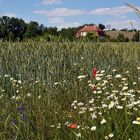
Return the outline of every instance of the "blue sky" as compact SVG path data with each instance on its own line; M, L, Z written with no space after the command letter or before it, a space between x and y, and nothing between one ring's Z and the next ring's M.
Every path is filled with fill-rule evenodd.
M97 24L101 23L105 25L111 25L111 28L119 28L117 29L127 28L131 29L130 21L134 24L134 28L139 28L140 30L140 18L135 15L134 11L125 5L124 3L128 3L138 6L136 7L140 7L140 3L139 0L0 0L0 16L6 15L8 16L12 16L24 19L27 22L32 21L30 20L36 21L45 25L46 26L56 26L59 28L66 27L70 27L82 25L86 23L92 23Z

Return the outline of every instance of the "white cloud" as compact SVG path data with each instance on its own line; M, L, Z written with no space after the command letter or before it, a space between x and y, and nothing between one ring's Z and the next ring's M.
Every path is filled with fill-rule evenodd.
M61 4L61 0L43 0L42 4L46 5L55 4Z
M44 15L52 17L59 17L70 16L74 16L81 15L86 13L86 11L77 9L73 9L63 8L56 8L56 9L48 11L49 10L39 10L33 11L33 13L38 14Z
M49 18L49 22L52 26L53 23L53 25L58 27L58 29L72 27L76 27L80 25L80 23L76 22L67 22L62 18Z
M16 14L14 13L5 13L3 14L2 15L2 16L15 17L16 17Z
M89 13L89 14L98 15L106 15L119 16L123 14L125 14L129 13L133 11L132 9L126 6L120 6L120 7L106 8L101 8L93 10L90 12Z
M121 7L105 8L101 8L95 9L91 11L82 10L78 9L74 9L62 8L57 8L53 10L38 10L34 11L35 14L39 14L44 15L56 17L71 16L81 15L85 14L89 15L87 14L98 15L106 15L119 16L121 19L121 15L123 19L124 15L125 14L130 13L134 11L130 8L126 6L119 6Z
M127 28L131 29L132 27L131 28L131 23L133 23L134 28L139 28L138 23L136 20L130 20L126 19L128 20L119 20L113 21L109 21L104 24L109 25L111 25L111 29L112 28L120 29Z
M64 23L64 19L62 18L49 18L49 22L53 24L63 24Z

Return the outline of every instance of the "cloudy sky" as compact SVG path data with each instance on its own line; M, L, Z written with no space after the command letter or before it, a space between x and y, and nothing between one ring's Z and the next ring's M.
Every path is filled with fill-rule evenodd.
M117 29L127 28L131 29L131 24L129 23L133 23L134 27L135 28L139 28L140 30L140 18L135 15L134 11L125 5L124 3L127 3L135 5L135 6L140 7L140 3L139 0L0 0L0 16L6 15L7 16L12 16L24 19L27 22L33 20L43 24L46 26L56 26L59 28L66 27L70 27L82 25L86 23L92 23L97 24L101 23L107 26L107 25L111 25L111 28L119 28Z

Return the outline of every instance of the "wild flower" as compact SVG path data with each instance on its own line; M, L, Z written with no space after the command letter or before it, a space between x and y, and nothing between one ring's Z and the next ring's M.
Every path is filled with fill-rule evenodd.
M101 122L99 123L104 124L107 122L104 118L103 118Z
M72 108L77 109L77 107L75 106Z
M15 79L11 77L10 76L10 81L13 81Z
M124 73L128 74L131 72L127 71Z
M18 100L21 99L21 98L22 97L18 96L14 99Z
M101 72L102 74L105 73L105 70L101 70L100 74Z
M70 125L69 124L68 128L75 129L77 128L77 123L74 123Z
M82 111L86 111L87 109L87 107L82 107L80 108Z
M110 109L114 107L115 103L112 101L111 101L108 107Z
M112 75L107 75L106 78L111 79L112 79Z
M39 95L38 98L39 100L41 97L41 95Z
M110 138L114 137L114 135L115 134L111 133L108 135Z
M86 75L80 75L76 78L81 79L83 79L87 77Z
M89 109L90 112L94 111L94 110L91 106Z
M6 74L3 76L6 77L6 78L11 76Z
M10 99L15 99L16 97L17 96L12 96L13 97Z
M119 79L123 77L122 76L121 74L116 74L115 78Z
M86 112L84 111L79 111L78 114L82 114Z
M133 82L133 85L137 85L137 82Z
M56 126L54 125L52 125L49 127L53 128Z
M92 84L91 86L91 90L94 91L96 91L97 87L96 89L96 85Z
M97 73L97 69L95 68L93 68L92 71L92 78L95 78Z
M77 103L79 101L76 100L74 101L73 102L73 103Z
M96 80L99 81L102 79L100 77L96 77Z
M96 130L96 126L92 126L91 129L91 131L95 131Z
M25 111L25 107L22 105L18 107L17 106L17 110L21 113Z
M93 119L97 118L96 114L94 113L92 114L91 115L92 120Z
M131 123L135 124L140 125L140 122L138 121L134 121Z
M108 105L104 104L102 104L103 109L104 108L108 107Z
M126 86L125 85L122 89L122 91L128 90L128 87Z
M140 67L137 67L138 70L140 70Z
M137 117L136 120L139 121L140 121L140 117Z
M107 136L105 136L105 140L108 140L110 138Z
M119 106L118 104L117 109L123 109L123 106Z
M74 66L78 65L78 63L73 63Z
M0 99L4 97L4 95L2 95L1 94Z
M77 103L78 106L83 106L85 104L82 102Z
M30 97L32 95L29 93L27 93L27 97Z
M128 79L126 78L122 78L122 81L126 81Z
M115 72L118 70L114 69L111 71Z
M93 104L94 103L94 99L91 99L89 102L89 104Z
M16 81L20 84L23 82L20 80Z
M19 90L16 90L16 93L19 93Z

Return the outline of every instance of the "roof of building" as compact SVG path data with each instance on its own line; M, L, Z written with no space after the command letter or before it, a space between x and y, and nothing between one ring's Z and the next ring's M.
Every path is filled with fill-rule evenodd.
M98 27L96 25L88 26L90 25L86 25L77 32L85 32L98 31L104 31L102 30Z

